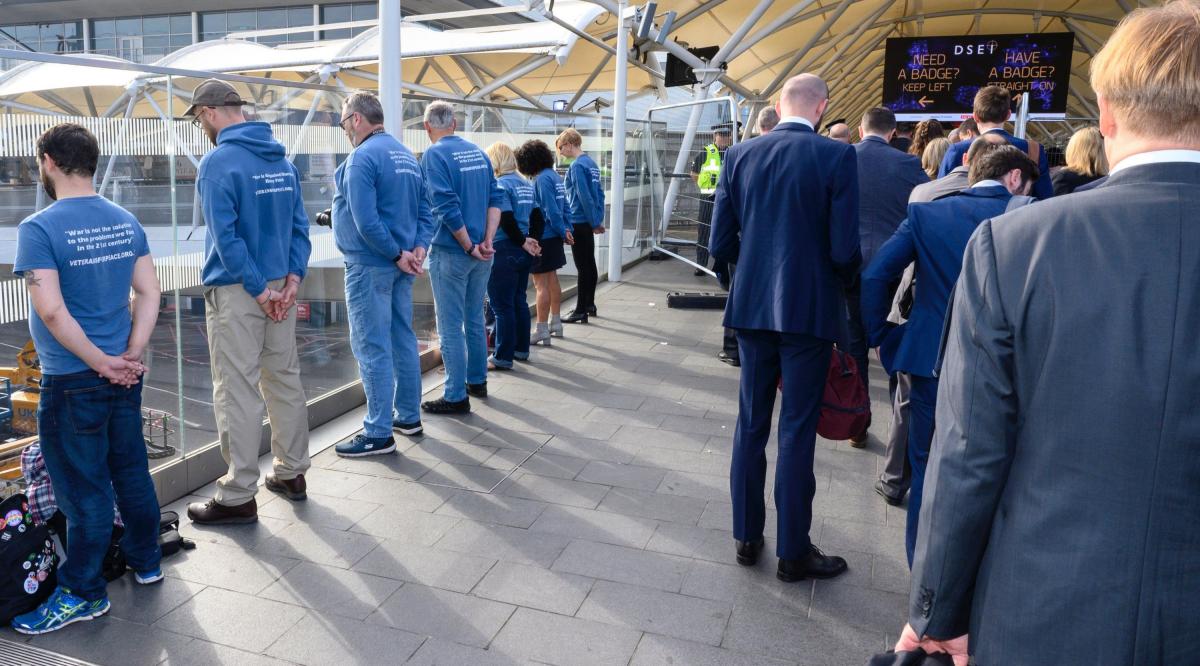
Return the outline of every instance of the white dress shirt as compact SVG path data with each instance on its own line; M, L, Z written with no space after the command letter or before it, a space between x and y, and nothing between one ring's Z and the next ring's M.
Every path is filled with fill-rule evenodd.
M1111 168L1110 174L1132 167L1150 164L1167 163L1200 163L1200 151L1192 150L1174 149L1176 150L1165 150L1151 151L1130 155Z
M781 125L787 123L795 123L802 124L810 128L815 130L814 123L806 118L799 116L788 116L782 118L779 123Z

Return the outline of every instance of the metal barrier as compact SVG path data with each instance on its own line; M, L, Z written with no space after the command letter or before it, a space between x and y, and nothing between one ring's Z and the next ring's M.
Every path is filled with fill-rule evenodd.
M673 161L673 167L669 172L660 167L651 173L653 196L666 189L662 201L655 200L651 205L662 214L652 232L652 250L684 262L710 275L716 275L708 266L708 233L710 229L712 212L712 197L701 194L692 174L691 164L698 152L691 150L707 108L715 111L710 118L716 121L737 123L740 115L735 98L727 96L653 107L647 112L648 121L653 124L655 115L674 110L689 108L690 112L686 127L677 150L670 147L667 133L651 132L651 153L657 157L661 149L663 153L662 166ZM736 145L740 133L735 129L732 133L732 145ZM665 145L660 146L655 143L656 138ZM720 112L727 109L727 115Z

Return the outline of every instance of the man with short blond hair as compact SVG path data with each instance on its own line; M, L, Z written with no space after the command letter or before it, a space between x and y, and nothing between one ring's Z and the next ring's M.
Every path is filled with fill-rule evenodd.
M897 648L949 651L964 666L968 650L979 664L1085 664L1102 666L1194 663L1200 629L1200 502L1200 411L1200 348L1194 336L1200 317L1200 230L1195 214L1200 201L1200 1L1178 0L1129 13L1091 62L1091 77L1112 174L1102 186L1027 206L979 225L967 246L952 305L939 377L937 428L931 448L912 573L909 619Z

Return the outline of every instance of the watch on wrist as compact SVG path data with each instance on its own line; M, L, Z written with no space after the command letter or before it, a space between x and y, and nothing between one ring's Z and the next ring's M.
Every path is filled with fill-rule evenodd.
M464 251L468 255L472 255L478 244L472 243L470 247Z
M392 260L392 263L395 264L400 262L403 256L403 253L399 253L401 254L397 254Z

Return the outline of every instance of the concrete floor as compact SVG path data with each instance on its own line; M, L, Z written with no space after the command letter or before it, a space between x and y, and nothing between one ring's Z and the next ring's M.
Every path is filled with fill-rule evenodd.
M784 584L774 578L775 558L768 553L754 569L734 564L727 474L736 410L738 372L714 359L721 342L720 312L668 310L667 291L715 289L678 262L643 262L619 285L601 284L600 317L587 326L572 326L550 349L536 348L530 363L490 378L491 398L473 401L474 413L464 418L427 418L425 437L401 440L402 455L343 461L327 450L314 458L307 503L293 504L262 490L258 525L220 528L183 527L200 546L166 561L164 584L136 590L129 575L109 587L113 611L106 617L32 640L4 629L0 640L19 641L98 664L489 664L537 662L555 664L860 664L889 646L904 621L908 580L904 557L903 509L888 507L872 491L887 428L886 379L877 371L872 387L877 417L868 449L852 450L843 443L818 441L813 538L826 552L847 557L851 571L834 581ZM332 441L352 435L358 415L350 415L313 434ZM768 541L774 531L774 511L768 511Z

